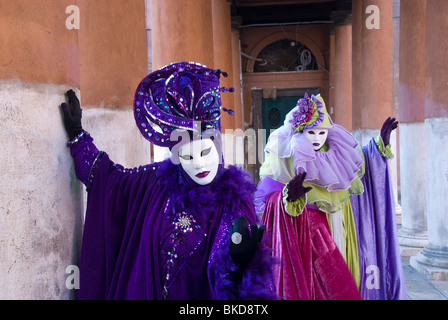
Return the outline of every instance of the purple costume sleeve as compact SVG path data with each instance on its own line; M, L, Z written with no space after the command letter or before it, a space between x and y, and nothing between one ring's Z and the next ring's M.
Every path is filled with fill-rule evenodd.
M255 208L256 212L263 212L265 208L266 203L268 196L275 192L280 191L284 188L285 184L282 183L268 176L264 176L260 181L258 185L254 200Z
M93 176L91 176L93 167L97 160L100 153L96 147L93 143L93 139L88 132L83 130L78 136L68 142L70 149L71 154L75 162L75 169L76 175L79 180L86 185L88 191L92 183Z

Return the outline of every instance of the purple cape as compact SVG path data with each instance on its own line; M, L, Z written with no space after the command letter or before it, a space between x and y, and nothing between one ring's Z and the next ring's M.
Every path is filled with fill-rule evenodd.
M363 299L368 300L397 300L406 299L406 291L405 282L397 235L395 206L392 185L389 174L387 162L378 151L375 141L372 139L368 145L363 147L363 151L365 158L365 174L361 180L365 187L365 191L360 195L351 197L351 201L357 232L359 260L360 260L361 288Z
M192 185L183 180L180 167L172 164L170 160L132 169L126 169L112 162L104 152L98 152L89 134L84 132L83 136L70 143L77 176L87 187L88 193L87 208L80 262L80 288L77 295L78 299L264 299L274 298L268 255L263 246L258 250L252 262L247 268L241 282L235 282L231 272L235 269L228 252L229 228L237 216L245 215L250 222L257 222L251 196L255 189L245 173L233 166L222 170L220 176L208 186Z

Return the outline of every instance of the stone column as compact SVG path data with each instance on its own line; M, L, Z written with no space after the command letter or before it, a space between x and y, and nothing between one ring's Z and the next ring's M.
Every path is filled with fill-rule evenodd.
M353 134L361 145L366 145L372 137L377 136L385 120L390 116L394 116L394 90L393 67L393 1L387 0L361 0L353 2L352 18L353 22L353 120ZM397 157L389 162L390 170L396 204L398 203L397 186ZM397 156L397 136L395 130L391 136L392 152ZM397 207L397 214L401 213L401 208Z
M213 33L212 6L211 0L197 0L193 1L175 0L165 0L161 1L151 1L151 16L153 49L153 69L155 70L169 63L180 61L194 61L212 67L214 66Z
M362 0L352 1L352 106L353 104L352 113L352 129L358 130L360 126L362 100L362 88L363 88L361 80L362 68L362 36L364 25L364 18Z
M0 299L43 299L69 299L74 291L66 288L67 267L77 265L82 231L82 190L75 177L71 158L66 145L67 136L63 127L59 105L63 101L65 91L73 87L77 92L80 85L78 31L66 29L66 9L73 1L48 0L44 1L5 1L1 0L0 39L2 50L0 57L0 177L0 293Z
M241 83L242 79L241 66L241 60L240 37L240 33L238 29L232 29L231 35L232 39L232 49L233 67L232 71L233 81L233 86L235 89L233 96L234 101L233 103L233 107L235 114L235 127L236 129L240 128L244 130L244 121L243 117L244 113L243 111Z
M82 233L84 210L84 193L81 183L77 180L70 152L66 144L68 138L63 126L60 105L65 99L64 93L69 89L74 89L80 98L83 109L83 127L92 134L99 149L108 151L114 160L124 165L144 164L148 154L145 150L146 142L139 144L143 139L135 125L131 108L136 86L147 72L144 3L139 0L92 1L82 0L1 1L0 40L3 49L0 58L0 138L2 142L0 146L0 234L0 299L69 299L75 296L76 274Z
M333 119L335 123L340 125L349 131L352 131L352 34L351 15L345 12L341 12L335 21L336 25L334 27L335 43L335 47L334 80L335 91L334 96L334 107L335 109Z
M334 108L335 104L335 51L335 36L334 27L330 26L329 29L329 64L328 68L329 72L329 89L327 105L327 109L334 122L335 120L335 112Z
M132 106L136 88L141 80L147 75L148 71L147 39L145 17L145 2L138 0L94 0L78 0L81 15L81 23L79 33L80 62L81 102L83 109L83 126L93 137L98 147L109 154L114 161L128 167L138 166L150 162L150 143L143 138L135 123Z
M212 6L211 0L197 0L193 1L175 0L152 0L146 2L146 6L150 6L150 15L149 19L151 27L152 70L156 70L170 63L182 61L196 62L205 65L210 68L214 67L213 27ZM154 146L154 159L158 161L162 160L168 156L169 152L168 148Z
M357 79L352 82L361 82L354 90L360 91L355 94L360 94L362 101L356 101L353 110L353 122L354 132L362 143L369 140L373 136L377 135L383 123L387 117L393 115L393 79L392 75L393 67L393 44L392 11L392 1L388 0L363 0L360 10L355 10L362 16L356 18L357 23L356 27L361 29L360 38L356 40L361 42L360 54L357 58L359 63L354 69ZM371 6L376 9L371 13L366 13L366 9ZM360 1L354 1L354 6L359 6ZM357 29L354 34L360 31ZM371 28L376 26L379 28Z
M228 73L228 77L221 77L221 86L227 88L234 87L233 60L232 53L231 20L230 3L226 0L211 0L212 4L213 37L213 45L214 65L212 67L219 69ZM235 117L225 112L221 112L221 124L223 132L224 133L226 129L235 129ZM223 92L221 95L222 105L228 109L234 109L234 93Z
M401 205L402 209L402 226L398 232L402 256L410 256L415 255L428 243L427 224L426 187L426 172L425 168L426 142L423 137L425 132L425 50L426 0L407 0L401 1L400 14L400 49L399 96L400 106L399 110L400 148Z
M428 0L426 10L426 86L425 109L426 161L426 186L429 244L416 256L411 258L411 265L430 279L441 280L448 280L448 166L446 151L448 143L448 66L446 62L446 53L448 49L448 42L440 40L446 38L446 31L448 27L448 2L441 0Z

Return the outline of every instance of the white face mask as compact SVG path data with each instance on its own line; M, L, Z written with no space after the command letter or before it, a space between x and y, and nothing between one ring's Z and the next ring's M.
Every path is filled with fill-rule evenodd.
M316 128L306 129L302 131L311 143L313 147L314 150L317 151L322 148L326 141L328 136L328 129L321 128L315 127Z
M193 181L200 185L206 185L212 182L217 175L219 164L219 155L214 142L210 139L205 139L203 140L195 140L183 145L179 149L179 160L183 169Z

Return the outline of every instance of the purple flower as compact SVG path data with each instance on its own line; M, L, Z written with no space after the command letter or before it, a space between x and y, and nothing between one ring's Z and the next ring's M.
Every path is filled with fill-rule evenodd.
M324 113L322 112L323 104L313 95L309 97L308 93L305 93L304 98L298 100L296 106L297 110L293 113L293 119L289 121L294 126L292 127L301 131L304 129L308 129L318 125L322 123L324 119Z

